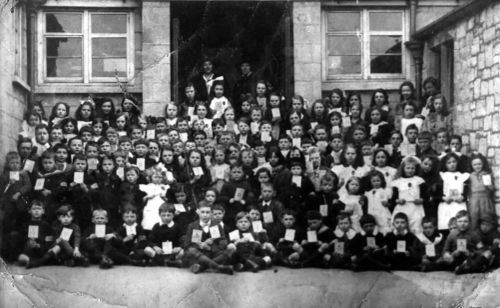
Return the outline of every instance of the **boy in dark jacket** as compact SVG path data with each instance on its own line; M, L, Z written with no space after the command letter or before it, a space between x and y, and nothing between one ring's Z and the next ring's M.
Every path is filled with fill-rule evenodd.
M352 240L352 251L353 255L352 262L353 271L376 270L389 270L390 266L386 263L385 254L385 240L384 235L377 230L375 217L367 213L360 218L360 225L362 229L360 233Z
M422 225L423 233L416 235L418 239L415 243L414 251L421 261L420 269L424 272L439 270L442 268L442 252L445 240L444 236L437 230L437 223L435 218L426 216L422 220Z
M386 254L388 260L393 270L413 270L419 261L412 249L418 240L414 234L409 231L408 224L408 218L406 214L400 212L394 215L393 221L394 231L387 234L385 238L386 244L387 245Z

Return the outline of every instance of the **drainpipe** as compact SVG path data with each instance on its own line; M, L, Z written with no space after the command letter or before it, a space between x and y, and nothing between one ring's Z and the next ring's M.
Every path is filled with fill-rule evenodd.
M423 50L424 44L423 42L415 40L412 37L416 30L416 11L418 3L417 4L418 0L408 0L408 4L410 9L410 40L407 42L405 42L405 45L410 51L414 60L415 66L415 85L417 97L421 97L422 79Z

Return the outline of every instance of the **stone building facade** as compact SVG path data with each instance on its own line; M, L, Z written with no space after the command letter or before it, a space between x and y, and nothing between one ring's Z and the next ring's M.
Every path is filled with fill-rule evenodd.
M428 75L438 76L442 73L438 62L447 62L452 64L452 72L453 78L444 80L452 85L453 113L455 126L453 131L461 136L468 151L477 151L487 156L495 176L495 183L500 184L500 36L500 1L476 1L451 12L414 34L414 38L420 40L424 43L423 58L423 75ZM442 55L443 46L453 46L452 51L446 55ZM499 192L497 188L497 197L500 197Z

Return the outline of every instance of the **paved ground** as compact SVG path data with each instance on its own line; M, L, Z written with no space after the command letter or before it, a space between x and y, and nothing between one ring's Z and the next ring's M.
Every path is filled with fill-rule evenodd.
M238 273L233 276L208 273L195 275L184 269L158 268L117 267L109 270L101 270L95 266L88 268L43 267L27 271L23 268L1 264L0 269L0 307L69 307L73 308L128 307L197 307L201 308L222 307L398 307L500 307L500 272L474 275L457 276L443 272L428 273L404 272L383 273L375 272L353 273L348 271L307 269L295 270L280 268L259 273Z

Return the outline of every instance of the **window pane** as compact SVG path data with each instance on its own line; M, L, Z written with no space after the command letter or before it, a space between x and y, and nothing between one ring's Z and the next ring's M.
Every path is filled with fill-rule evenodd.
M92 57L126 57L126 38L93 38L92 41Z
M127 33L127 14L92 14L92 33Z
M357 36L351 35L353 36L328 36L328 55L360 55L360 51L361 49L360 44L361 44L360 40Z
M371 54L402 54L402 40L401 36L370 36L370 50Z
M127 63L126 58L94 58L92 61L92 73L93 77L115 77L116 70L118 72L118 76L122 77L126 77L126 65Z
M82 51L82 38L75 38L68 37L64 38L46 38L46 49L48 57L81 57Z
M82 33L82 14L74 13L46 13L46 32L59 33Z
M360 27L360 12L332 12L327 14L327 28L329 32L342 31L359 31Z
M370 31L402 31L402 12L370 12Z
M349 74L361 74L361 56L329 56L328 59L328 75Z
M82 58L47 58L47 77L82 77Z
M382 55L378 56L372 56L370 62L371 74L384 73L391 73L395 74L398 73L402 73L402 56L388 55Z

